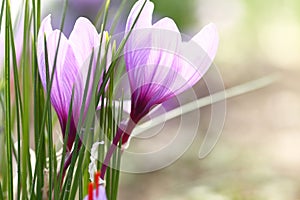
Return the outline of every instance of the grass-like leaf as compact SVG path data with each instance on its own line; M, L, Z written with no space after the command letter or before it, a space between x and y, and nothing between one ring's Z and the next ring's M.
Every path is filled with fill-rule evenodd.
M61 36L62 32L60 32L56 49L54 61L52 71L50 80L50 84L48 85L47 90L46 105L49 103L50 99L51 90L55 72L56 68L57 57L58 55L58 51L60 44ZM40 137L38 142L38 146L36 151L37 155L37 160L44 157L43 156L42 148L44 141L44 137ZM37 177L38 163L37 161L35 168L33 179L30 190L31 198L32 199L33 197L35 184ZM46 106L43 110L43 112L41 124L40 133L43 132L46 121L48 111L47 113L47 108ZM68 4L68 0L66 0L65 3L64 8L61 25L60 29L63 30L66 13L67 8ZM48 60L48 58L44 58L47 60Z
M49 199L52 199L52 183L53 165L53 159L52 154L53 156L52 150L53 146L52 129L52 119L51 106L50 102L46 105L48 112L48 117L47 121L48 121L47 125L48 141L48 148L49 166ZM49 67L49 65L48 61L47 59L45 63L46 69L46 80L47 88L50 82ZM48 55L47 48L45 48L45 58L48 58ZM45 36L44 39L44 46L47 47L46 38Z
M79 120L77 127L77 130L75 142L72 154L72 158L68 173L63 189L65 192L65 189L70 190L72 180L72 176L74 168L78 154L78 146L81 146L80 135L81 135L81 131L83 126L82 123L84 123L83 120L84 111L89 88L91 73L93 63L94 55L94 51L92 51L92 54L90 59L88 72L87 77L85 84L84 93L80 111L80 115ZM79 175L81 169L80 168L81 163L82 165L83 155L83 148L81 148L79 155L79 160L77 168L75 174ZM77 185L77 180L72 184L76 184L72 188L71 192L71 196L72 198L75 193L76 195ZM69 192L67 192L66 195L62 195L60 199L68 199L69 197ZM89 113L88 111L87 115L87 117Z
M112 24L110 30L110 34L113 34L117 25L118 25L118 23L120 20L121 15L124 9L127 2L126 0L123 0L120 5L112 21Z
M6 26L5 31L5 127L6 139L7 167L7 171L8 193L8 198L9 200L13 199L13 182L12 163L12 150L11 129L11 108L10 101L11 103L10 94L10 44L10 40L11 34L9 28L9 26ZM7 0L6 3L6 24L10 24L11 22L10 17L9 19L10 13L10 2Z
M29 133L30 119L30 96L29 96L31 88L30 81L29 81L31 77L30 72L28 68L28 64L29 62L28 57L25 52L28 52L28 43L30 19L29 7L29 3L28 0L25 1L24 12L24 16L23 39L23 47L21 63L21 68L23 84L23 104L22 129L22 156L21 163L22 169L21 174L22 172L22 179L21 177L22 183L22 198L27 199L28 195L27 194L27 189L28 167L28 160L30 159L29 150L29 141L30 137Z
M0 30L1 32L2 22L3 18L4 10L5 1L3 0L1 5L0 18Z
M4 198L3 193L4 195L1 182L0 183L0 200L4 200Z
M17 165L18 172L21 172L21 161L20 156L21 148L20 144L21 138L21 126L20 128L21 122L21 117L23 116L22 105L22 100L20 92L19 80L19 76L18 74L16 53L14 41L14 37L10 37L11 39L12 56L13 66L14 83L16 107L17 130L17 152L15 156L16 157ZM21 173L18 173L17 186L18 191L17 192L17 196L18 200L20 198L21 184ZM10 31L12 33L13 33L12 26L11 22L9 25ZM9 16L10 18L11 20L11 16Z
M60 166L60 170L59 171L57 181L55 178L54 182L55 184L54 191L54 199L58 199L60 190L60 186L62 185L63 174L63 170L65 158L66 152L67 140L68 142L70 128L72 112L73 107L74 93L74 89L73 87L72 94L69 110L68 112L68 116L66 128L64 141L62 155Z
M141 13L144 8L145 5L147 1L145 1L142 6L137 16L134 21L132 26L130 29L130 30L122 40L115 54L113 54L112 61L107 72L107 76L105 76L102 83L100 88L98 98L96 99L100 99L100 95L104 93L105 88L108 82L110 76L114 71L115 67L120 59L119 58L123 50L128 39L132 32L134 27L138 20Z

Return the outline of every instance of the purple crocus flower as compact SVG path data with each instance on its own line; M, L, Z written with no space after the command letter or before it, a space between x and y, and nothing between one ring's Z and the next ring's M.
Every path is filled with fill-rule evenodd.
M179 31L175 23L172 19L165 17L152 25L152 16L154 7L153 3L148 0L138 0L132 8L127 21L125 33L129 33L134 24L132 32L126 44L124 53L126 68L131 90L131 105L130 118L125 125L123 123L119 128L107 155L101 170L101 175L103 179L106 170L106 166L121 137L123 145L127 142L132 131L136 124L155 107L190 88L201 79L212 63L217 51L219 41L216 27L212 24L207 25L188 42L183 42ZM134 22L141 9L142 10L136 24Z
M147 0L141 14L125 47L125 57L126 67L130 84L131 92L131 111L130 116L132 121L136 124L155 106L164 102L190 88L201 79L208 69L211 64L216 54L218 45L218 36L216 28L212 23L206 26L188 42L182 42L180 33L174 21L167 17L160 20L152 25L152 15L154 7L153 3ZM132 9L127 21L126 32L128 32L133 25L133 21L137 16L145 1L139 0ZM123 143L127 142L129 134L123 135Z
M89 80L89 84L88 91L84 107L83 122L91 101L92 89L96 66L98 53L97 48L99 48L100 42L100 34L98 34L96 29L88 19L84 18L78 18L71 33L69 38L66 38L64 34L59 30L53 30L51 23L51 16L49 15L42 21L38 36L37 57L38 55L39 71L41 81L45 91L47 90L45 56L44 37L46 37L49 68L49 74L52 74L56 50L60 33L62 34L60 42L52 86L50 96L51 103L57 114L63 134L65 134L68 118L69 109L72 95L72 88L75 87L71 120L67 145L67 151L71 150L76 136L78 121L79 121L86 80L88 78ZM106 37L104 37L101 49L102 49L100 59L102 60L105 54L105 50ZM87 77L87 72L89 68L89 64L91 57L93 50L94 52L91 68L91 77ZM109 51L106 59L110 61L111 54ZM106 32L103 36L107 36Z

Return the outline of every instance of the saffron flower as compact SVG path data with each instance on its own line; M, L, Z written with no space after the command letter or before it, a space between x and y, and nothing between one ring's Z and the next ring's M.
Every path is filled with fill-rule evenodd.
M139 0L134 5L128 17L125 32L129 33L132 28L132 31L125 46L124 55L131 93L131 103L130 118L125 126L119 128L113 141L112 146L107 154L104 164L101 170L101 175L103 179L106 170L106 166L111 156L119 141L122 139L122 144L126 144L133 129L137 123L155 107L190 88L200 80L209 68L216 54L219 40L217 30L214 24L207 25L189 41L183 43L181 35L174 21L168 17L164 18L153 24L152 23L152 16L154 8L154 4L148 0ZM136 24L133 23L139 14Z
M132 121L136 124L156 105L160 104L190 88L199 81L206 72L211 64L216 54L218 45L218 35L215 25L211 24L206 26L188 42L182 42L181 35L174 21L167 17L160 20L152 25L152 15L154 7L153 3L147 0L139 18L125 47L125 56L126 68L130 84L131 92L131 111L130 116ZM132 9L127 21L126 32L129 32L134 20L137 16L145 1L139 0ZM123 135L123 144L128 140L128 134Z
M86 200L107 200L105 189L103 185L101 184L100 183L100 172L96 172L94 178L94 184L92 183L91 182L88 186L88 195L83 199ZM94 188L95 186L95 190Z
M97 49L100 45L100 35L91 22L87 19L82 17L77 19L69 38L66 38L64 34L59 30L53 30L51 23L51 16L49 15L42 21L38 36L38 44L37 51L40 78L45 91L47 91L46 74L45 49L44 41L46 38L48 56L49 70L49 76L52 72L60 33L61 34L61 38L59 46L50 97L51 103L57 114L59 120L63 135L64 136L67 127L68 116L73 86L74 88L74 95L71 120L67 144L67 151L71 151L75 139L82 106L86 80L88 78L89 80L88 90L83 112L82 121L84 121L91 99L93 83L97 62ZM103 43L102 41L100 60L104 59L107 34L106 31L103 35ZM87 77L87 72L90 66L90 59L92 59L91 69L91 76L92 77ZM106 59L109 60L111 55L108 51ZM93 58L90 56L94 54Z

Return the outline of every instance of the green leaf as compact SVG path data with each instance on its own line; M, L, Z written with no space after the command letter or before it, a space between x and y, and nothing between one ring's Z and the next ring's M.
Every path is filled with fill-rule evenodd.
M49 103L50 99L51 89L54 77L54 71L55 73L57 59L59 46L60 46L60 43L62 32L60 32L58 40L57 48L56 49L54 61L53 65L53 69L51 74L50 83L47 88L47 94L46 101L46 105ZM44 143L44 137L40 137L38 143L38 147L36 151L37 155L37 160L39 160L44 157L43 154L42 148ZM30 189L31 199L33 199L35 184L37 178L37 174L39 166L38 162L37 161L35 168L33 179ZM40 133L43 132L46 121L48 111L47 110L48 107L45 107L43 110L41 126L40 131ZM66 13L68 2L68 0L66 0L65 3L64 8L61 25L60 30L63 30ZM48 60L48 58L46 58L44 59Z
M6 26L5 31L5 84L5 122L6 144L7 161L8 189L8 199L11 200L13 199L13 182L12 163L12 144L11 135L12 137L11 128L11 117L10 92L10 40L11 34L9 28L9 26ZM7 0L6 3L6 23L7 25L11 23L10 18L10 2Z
M4 198L3 194L4 194L2 189L2 185L0 181L0 200L4 200Z

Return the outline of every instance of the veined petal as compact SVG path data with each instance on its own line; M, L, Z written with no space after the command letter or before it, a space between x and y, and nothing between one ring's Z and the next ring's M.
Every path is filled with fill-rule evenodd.
M68 42L67 38L63 35L59 30L51 31L51 20L49 16L43 21L39 34L38 47L38 53L39 71L42 84L46 92L47 89L46 76L46 72L44 38L44 32L46 35L47 48L48 56L49 72L49 76L51 76L53 70L56 51L60 34L62 34L59 46L57 56L56 64L52 86L50 96L51 102L56 111L60 121L63 129L65 125L68 113L70 103L72 94L72 89L77 78L78 74L78 65L72 49ZM76 87L75 86L74 108L77 108L80 103L76 97L76 95L80 95Z
M37 54L39 58L40 54L44 52L44 37L46 34L46 37L53 32L52 26L51 23L51 15L48 15L42 22L39 30L38 37Z
M84 106L83 119L85 118L85 113L87 112L91 94L95 72L97 59L97 52L100 42L100 38L94 25L87 19L83 17L79 17L76 21L73 29L71 33L69 38L69 42L73 50L75 57L78 62L79 76L76 81L76 86L79 91L75 94L74 99L78 102L74 116L75 122L77 123L80 117L81 112L81 108L83 101L83 96L88 73L90 65L90 59L94 50L92 61L91 72L91 77L89 77L90 81L88 83L88 92Z
M72 47L77 60L80 66L81 67L86 61L87 63L90 61L87 61L90 57L93 49L95 48L95 50L99 47L100 43L100 37L96 29L92 23L86 18L82 17L78 18L74 26L74 28L70 35L69 40ZM102 42L105 44L105 41Z
M207 54L211 60L211 61L214 59L217 52L219 41L219 37L218 35L217 28L213 23L209 23L211 24L206 25L201 31L192 38L192 41L194 41L201 46L201 47Z
M153 28L161 29L166 30L172 31L176 33L179 33L180 34L179 30L175 22L171 18L167 17L161 19L160 20L153 24Z
M148 0L138 0L134 5L128 17L126 25L125 32L128 33L132 27L140 11L141 13L129 38L124 48L125 52L125 56L124 54L127 70L132 72L130 73L136 73L132 70L133 66L144 66L147 62L148 57L149 53L149 47L147 50L147 47L151 46L151 36L149 30L152 25L152 16L154 8L154 4ZM134 87L131 80L129 78L131 87ZM143 80L144 76L138 78ZM144 2L145 6L143 8ZM143 10L141 12L142 6Z
M153 25L153 30L151 35L152 39L151 49L148 59L147 63L149 72L152 76L148 83L162 84L164 87L168 87L174 79L171 71L174 71L173 66L174 68L174 57L177 56L180 44L181 44L181 36L179 31L175 23L172 19L166 17L160 20Z
M132 37L128 42L126 50L125 57L128 75L131 82L131 89L134 94L134 99L145 99L145 95L155 97L151 99L150 104L154 104L160 102L164 99L173 95L173 93L170 87L173 83L176 77L176 72L173 68L174 64L174 58L178 53L178 48L181 43L181 35L174 21L169 18L164 18L155 23L151 28L140 30L134 30ZM146 105L151 107L152 105Z
M207 71L212 63L217 51L219 40L217 30L214 24L207 25L197 34L188 42L183 43L181 46L179 55L175 60L174 66L178 65L178 75L174 84L174 90L176 95L191 87L201 79Z
M135 20L139 13L142 8L143 4L145 3L145 5L135 25L134 29L147 28L151 27L152 23L152 16L154 8L154 4L148 0L142 0L138 0L134 5L132 9L127 20L126 27L126 32L129 32L133 25ZM144 2L146 1L146 3Z
M88 89L84 107L83 120L85 117L91 102L92 92L93 86L98 83L94 83L96 73L98 56L100 50L99 67L104 60L109 67L111 60L111 49L112 48L108 47L107 54L106 58L104 58L106 51L106 46L108 34L107 32L104 32L101 47L100 46L100 35L92 23L88 19L81 17L75 22L74 28L69 37L69 41L79 65L80 73L80 78L78 78L76 85L81 86L78 98L82 104L83 100L83 96L86 85ZM75 115L74 116L76 123L79 119L80 115L80 111L81 105L79 105ZM91 67L91 72L89 77L87 77L89 71L89 67ZM101 85L102 79L100 78L99 82Z
M61 75L61 82L62 80L61 86L64 96L65 105L65 109L66 115L68 112L72 95L72 90L74 86L74 92L73 107L72 107L74 122L77 127L78 117L76 117L80 115L80 110L82 102L83 89L83 85L82 76L79 70L79 64L78 64L74 54L73 50L70 45L67 50L62 70Z
M204 27L190 42L182 42L180 33L176 25L172 19L168 18L164 18L153 25L151 25L153 6L152 2L146 1L145 7L141 14L138 23L131 34L125 46L125 52L124 56L132 94L131 115L132 120L136 122L146 115L154 105L160 104L174 96L192 87L205 74L215 57L218 45L218 36L216 28L212 23ZM133 7L128 19L126 29L127 33L134 17L145 1L140 0Z
M56 67L56 69L54 73L54 77L51 90L50 99L51 97L51 102L55 109L59 117L62 117L64 114L64 97L60 87L60 77L61 67L60 62L57 62ZM44 48L45 50L44 44L38 44L39 52L38 56L39 70L40 78L45 91L47 91L46 69L45 53ZM49 73L49 77L51 77L53 66L54 56L55 52L53 54L52 51L55 51L56 47L57 43L56 35L58 31L55 33L51 33L47 38L47 47L48 57ZM66 39L62 39L59 50L58 54L58 58L57 60L61 59L65 57L66 51Z

